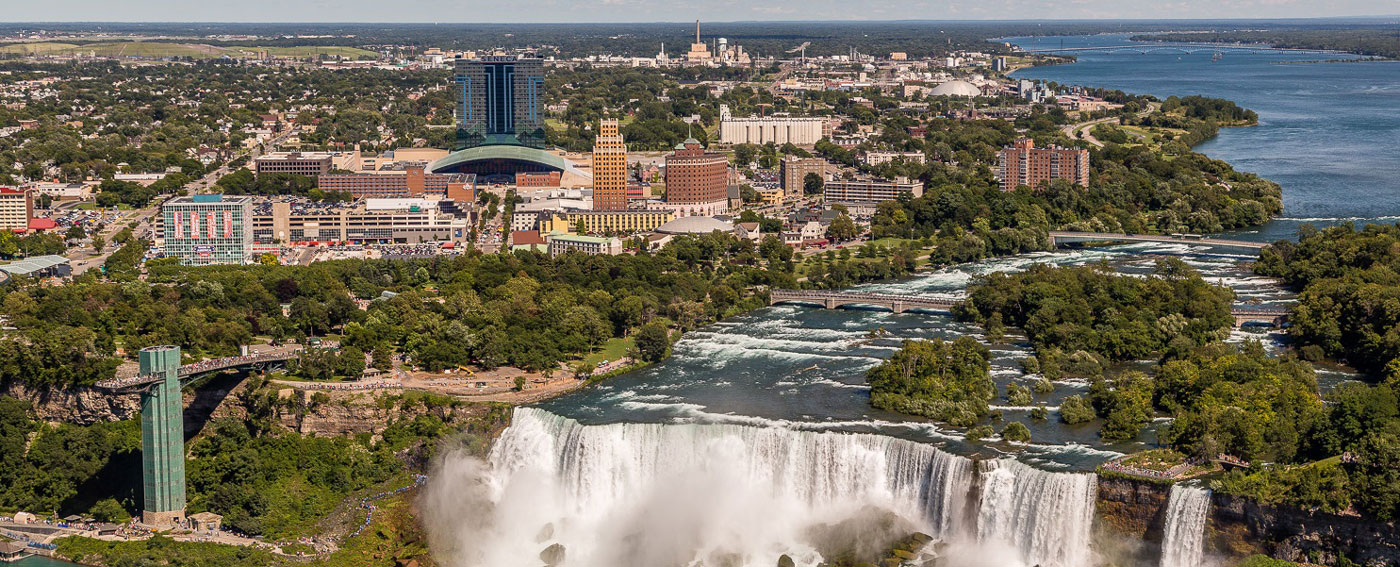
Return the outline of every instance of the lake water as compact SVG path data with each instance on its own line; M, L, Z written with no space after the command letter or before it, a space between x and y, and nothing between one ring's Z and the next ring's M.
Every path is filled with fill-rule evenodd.
M1293 53L1269 50L1259 52L1224 50L1220 60L1212 61L1212 49L1188 53L1160 48L1145 54L1133 51L1077 53L1077 63L1017 70L1014 77L1113 89L1164 97L1200 95L1229 99L1260 114L1258 127L1222 129L1218 137L1199 146L1196 151L1230 162L1239 170L1256 173L1283 186L1284 215L1258 230L1241 231L1240 237L1274 240L1293 236L1301 224L1327 225L1345 221L1393 223L1400 219L1400 90L1400 62L1308 63L1298 62L1352 57L1342 55ZM1027 49L1051 49L1133 44L1124 33L1076 37L1012 38L1006 40Z

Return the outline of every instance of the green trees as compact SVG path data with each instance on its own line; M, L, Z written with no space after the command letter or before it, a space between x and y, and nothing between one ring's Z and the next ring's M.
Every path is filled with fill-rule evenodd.
M877 408L929 417L960 426L972 426L988 414L988 403L997 393L989 372L990 351L974 339L964 336L950 342L935 339L928 341L907 341L887 360L866 372L866 379L871 387L872 404Z
M1396 375L1390 366L1400 355L1400 274L1400 225L1369 225L1358 231L1349 222L1322 230L1303 227L1298 242L1280 241L1264 249L1254 268L1257 273L1281 278L1288 284L1300 290L1298 303L1290 318L1290 334L1304 345L1316 345L1328 356L1337 358L1373 374Z
M1002 430L1000 434L1005 441L1016 443L1029 443L1031 439L1031 434L1027 426L1019 422L1009 422Z
M641 326L635 336L635 343L641 360L649 362L657 362L669 356L671 346L670 333L665 321L661 319L654 319Z
M807 173L803 179L803 191L804 195L817 195L822 193L824 188L824 181L820 175L816 173Z
M859 235L859 231L850 217L842 213L834 219L828 227L825 235L829 239L836 242L842 242L851 240Z
M994 273L970 287L967 300L956 309L958 317L985 325L998 322L1022 328L1041 354L1038 365L1050 375L1047 349L1094 353L1115 361L1142 358L1163 350L1175 340L1194 346L1216 339L1234 322L1229 310L1233 294L1228 288L1209 285L1177 259L1159 263L1156 277L1142 278L1119 275L1105 266L1063 267L1037 265L1019 274Z
M1093 407L1079 395L1073 395L1065 398L1060 404L1059 415L1062 422L1072 425L1092 421L1095 417L1095 413Z

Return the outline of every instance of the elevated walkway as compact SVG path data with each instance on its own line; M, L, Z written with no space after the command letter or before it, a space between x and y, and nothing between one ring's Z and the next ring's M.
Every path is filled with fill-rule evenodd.
M218 358L180 366L177 373L181 380L187 380L198 375L246 366L253 367L287 361L299 357L300 349L298 350ZM100 381L93 386L100 389L118 392L134 392L141 391L164 380L164 376L158 373L140 374L129 378Z

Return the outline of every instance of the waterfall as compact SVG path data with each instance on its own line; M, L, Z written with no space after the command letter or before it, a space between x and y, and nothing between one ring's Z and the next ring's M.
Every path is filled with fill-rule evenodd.
M517 408L512 422L473 477L449 470L437 473L425 494L425 505L443 510L425 524L453 542L453 557L442 564L454 567L501 567L532 563L543 548L559 543L570 566L731 564L770 567L785 553L798 565L815 566L823 560L818 548L844 537L865 543L918 530L950 543L976 541L1019 551L1018 559L1048 567L1086 567L1095 488L1094 475L1044 472L1008 459L983 465L988 482L976 503L978 463L923 444L887 436L728 424L614 424L589 426L536 408ZM477 501L465 501L462 493L480 493Z
M1003 541L1015 545L1027 563L1049 567L1077 567L1093 565L1090 551L1091 533L1097 487L1096 475L1090 474L1053 473L1039 470L1009 458L985 462L982 478L982 498L978 519L978 536L981 541Z
M1201 563L1203 552L1203 544L1211 494L1210 490L1174 484L1171 489L1165 520L1161 567L1198 567Z

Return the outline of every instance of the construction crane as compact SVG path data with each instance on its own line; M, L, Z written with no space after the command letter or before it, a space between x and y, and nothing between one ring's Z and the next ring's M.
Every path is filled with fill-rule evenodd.
M789 54L796 53L800 53L800 59L805 61L805 49L812 44L809 40L796 47L788 50L785 52Z

